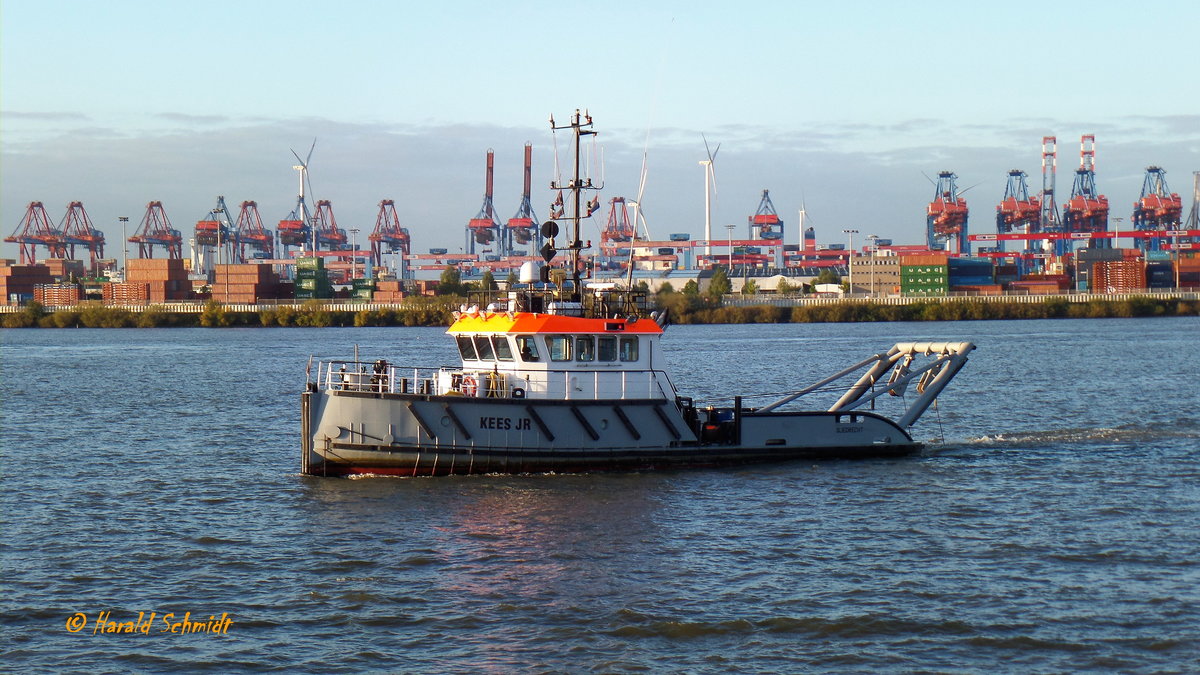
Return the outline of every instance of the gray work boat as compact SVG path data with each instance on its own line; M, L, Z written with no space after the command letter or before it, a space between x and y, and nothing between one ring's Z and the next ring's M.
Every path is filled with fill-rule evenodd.
M409 368L385 362L321 361L311 368L302 401L302 473L330 477L365 474L416 476L461 474L575 472L714 466L803 458L818 459L905 455L923 447L908 432L962 367L975 346L968 342L900 343L816 383L757 408L743 404L748 397L734 396L731 405L697 406L691 398L680 395L663 367L661 342L667 317L651 309L631 284L583 282L579 254L580 192L592 186L578 177L578 141L592 121L576 112L569 127L576 135L576 178L568 184L575 205L572 238L563 249L555 248L556 225L542 226L549 240L542 254L549 263L561 249L570 253L567 267L524 265L519 286L458 311L447 332L457 342L462 364L437 368ZM857 374L857 378L831 407L821 410L793 410L799 398ZM894 420L870 410L881 395L903 396L914 382L915 396Z

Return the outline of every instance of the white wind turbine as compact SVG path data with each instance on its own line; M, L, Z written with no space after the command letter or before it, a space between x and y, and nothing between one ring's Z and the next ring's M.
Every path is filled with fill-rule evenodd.
M642 208L642 201L646 185L648 170L647 164L648 156L648 150L644 150L638 190L636 200L629 203L634 212L633 218L634 222L635 237L640 223L644 238L647 240L651 239Z
M720 143L715 150L710 151L706 139L702 133L702 139L704 143L708 159L700 161L699 164L705 167L705 256L711 255L711 242L712 238L711 225L711 215L712 199L717 193L714 164L716 155L719 151Z
M291 167L299 173L299 192L296 212L298 217L304 224L312 229L312 243L314 255L316 254L318 242L316 228L310 216L305 198L305 189L307 184L309 194L312 192L308 174L308 166L315 147L316 141L315 137L305 160L301 160L295 150L291 149L299 164Z

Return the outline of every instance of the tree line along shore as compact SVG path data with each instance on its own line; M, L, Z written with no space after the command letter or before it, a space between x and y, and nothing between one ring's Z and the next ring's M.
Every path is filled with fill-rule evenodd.
M1091 298L1082 302L1053 297L1039 302L986 301L966 298L922 299L906 304L885 304L868 300L843 300L820 305L788 306L741 304L735 306L723 303L721 296L669 291L654 295L659 311L667 310L672 324L815 323L1139 317L1200 316L1200 300L1136 296L1120 299ZM416 297L396 307L373 307L354 310L334 309L329 302L312 300L299 305L287 305L245 312L211 300L199 311L182 312L166 307L153 305L137 310L99 305L83 305L51 311L35 302L3 316L0 323L5 328L239 327L422 326L447 326L466 299L460 296Z

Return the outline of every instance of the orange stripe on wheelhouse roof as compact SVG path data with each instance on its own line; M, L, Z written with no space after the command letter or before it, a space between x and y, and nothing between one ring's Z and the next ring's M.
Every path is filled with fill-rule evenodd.
M631 324L624 319L583 318L549 314L517 313L513 315L498 313L480 315L461 314L446 332L453 334L462 333L567 334L662 334L662 330L654 320L645 317Z

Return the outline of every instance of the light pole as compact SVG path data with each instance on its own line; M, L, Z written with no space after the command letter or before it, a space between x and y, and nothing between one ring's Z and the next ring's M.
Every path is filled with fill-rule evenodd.
M854 255L853 240L853 235L859 232L857 229L844 229L843 232L848 234L849 242L848 244L849 248L847 260L848 266L848 275L849 279L848 283L849 287L849 294L853 295L854 290L853 283L853 264L852 260Z
M352 253L351 260L352 264L351 275L351 280L355 279L357 255L358 251L357 242L357 235L360 230L357 228L350 228L350 232L352 236Z
M878 246L877 245L878 235L870 234L867 238L871 244L868 250L870 254L869 262L870 264L869 289L869 293L872 298L876 296L876 289L874 281L874 268L876 264Z
M122 234L123 254L121 278L124 282L127 273L128 241L126 234L126 226L130 218L121 216L123 217L117 217L122 227Z
M733 253L732 240L732 234L735 226L731 224L726 225L728 236L728 244L729 248L728 255L728 275L732 275L732 257Z

